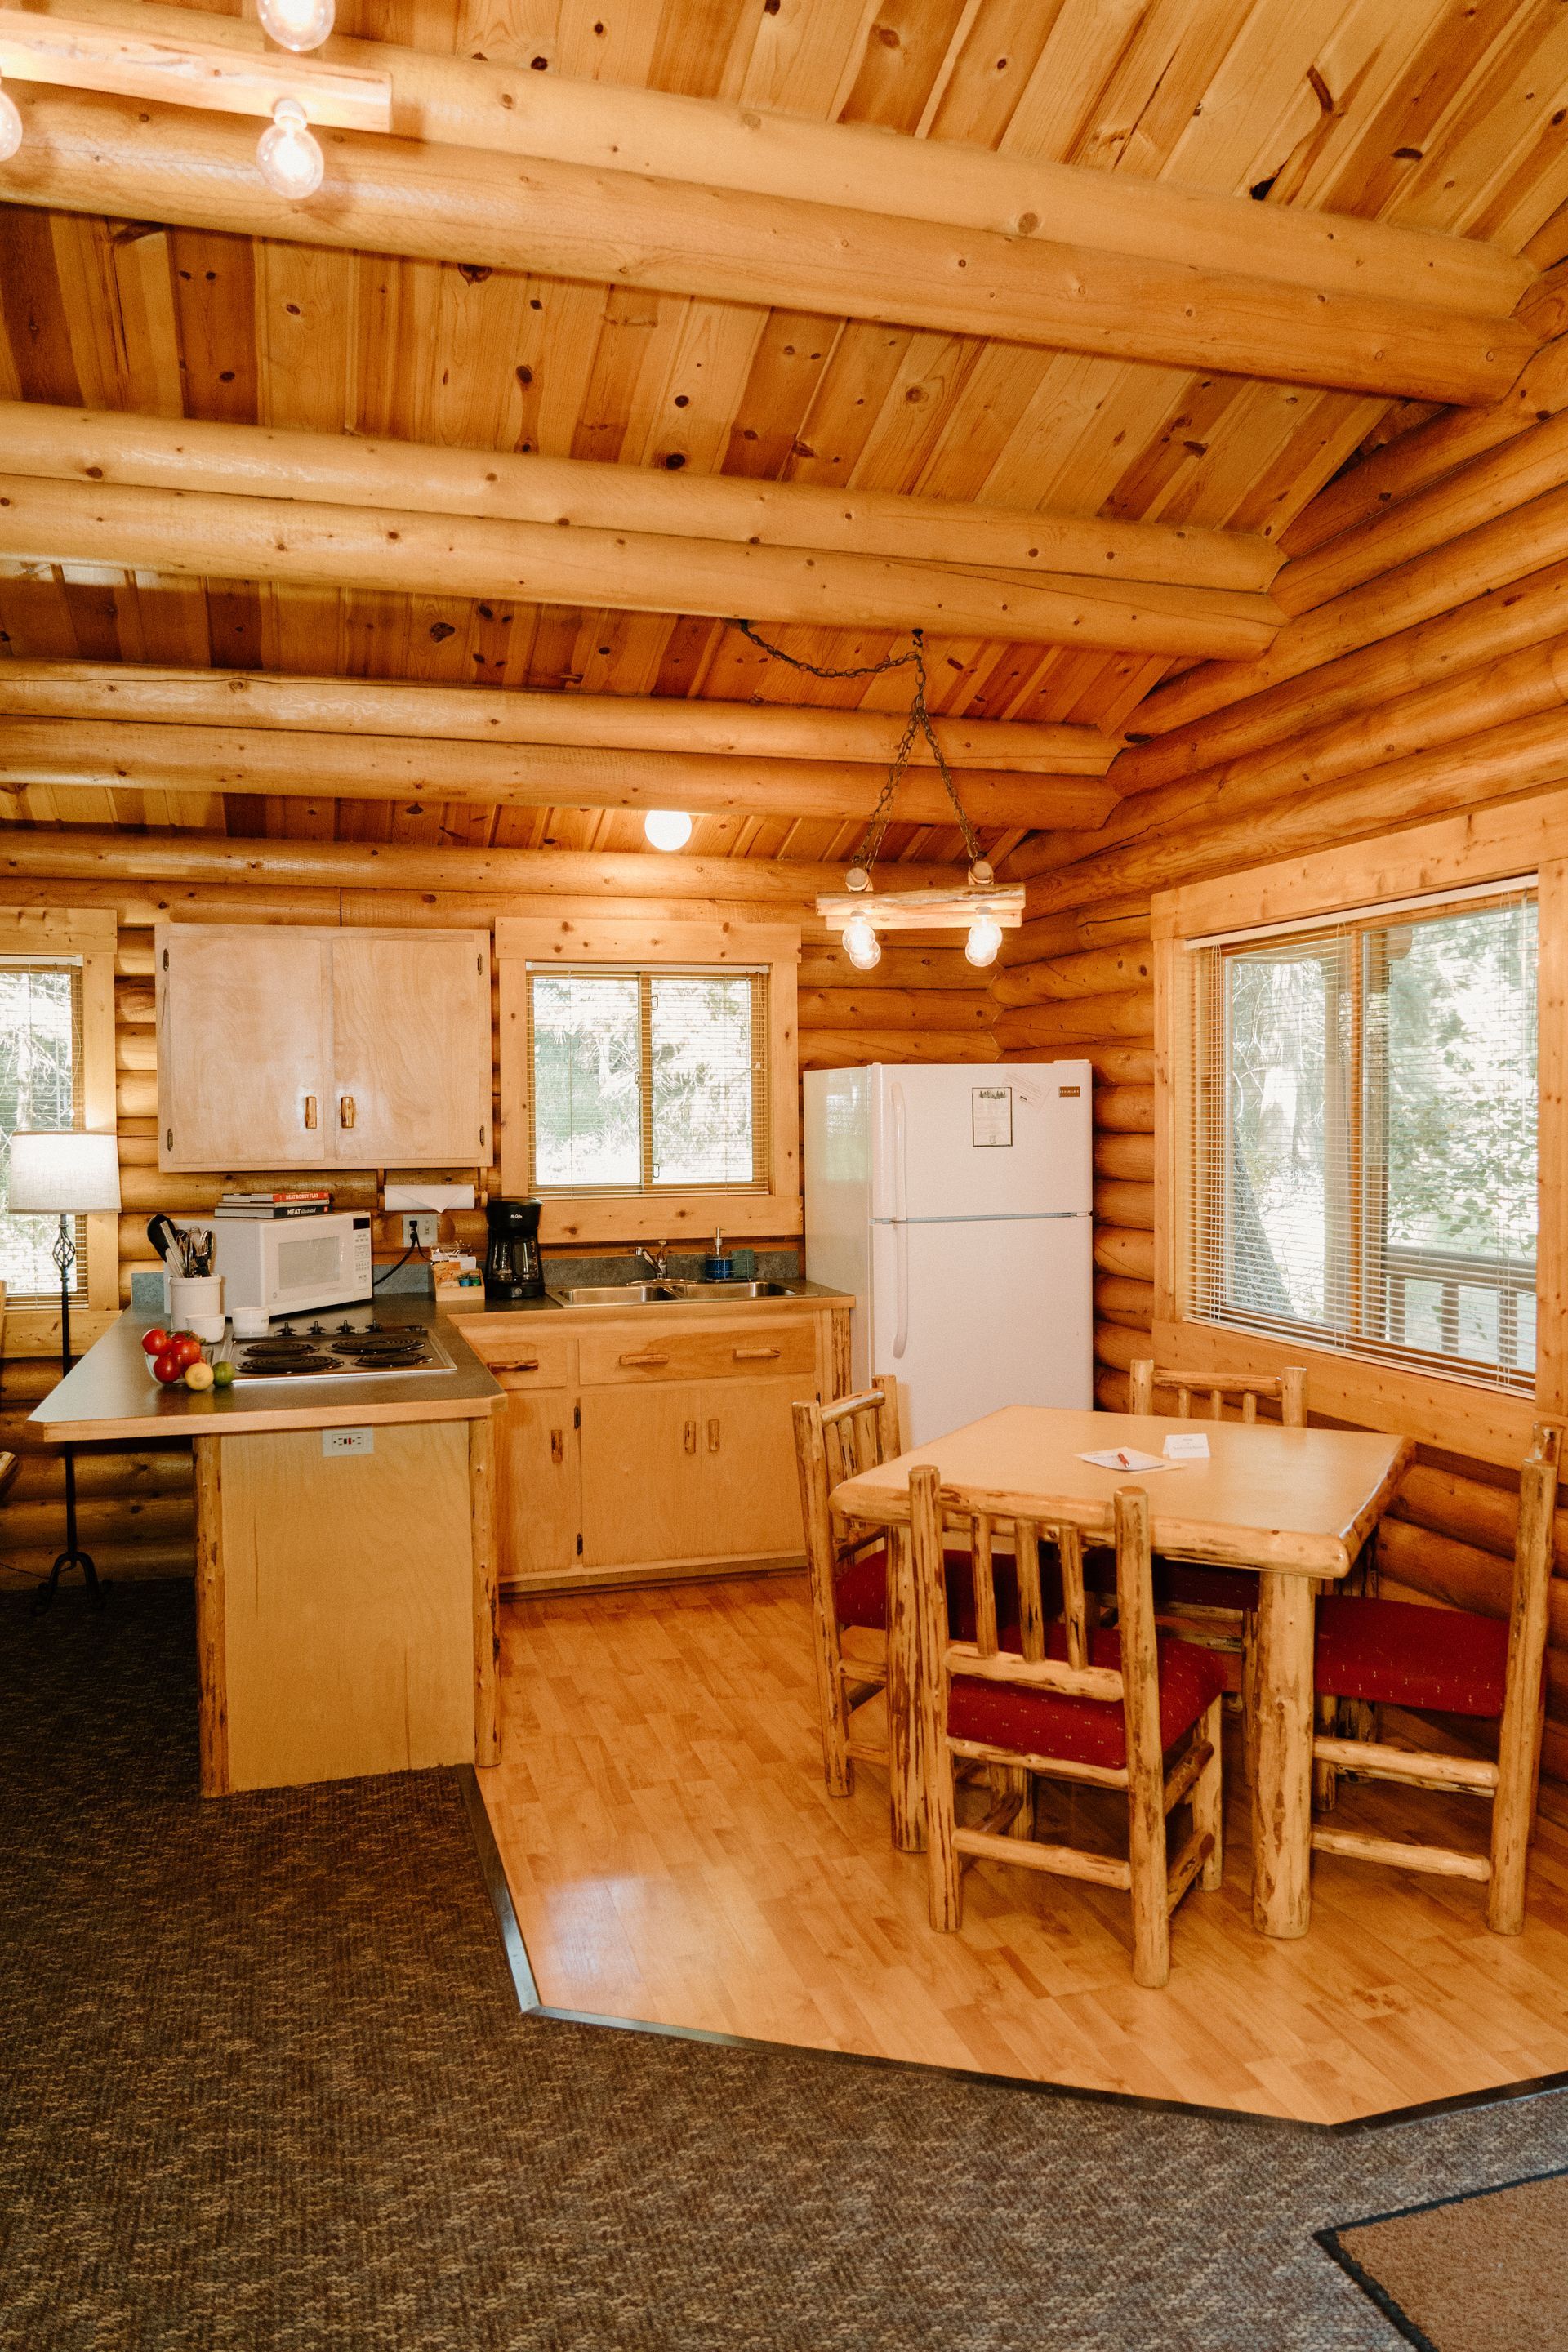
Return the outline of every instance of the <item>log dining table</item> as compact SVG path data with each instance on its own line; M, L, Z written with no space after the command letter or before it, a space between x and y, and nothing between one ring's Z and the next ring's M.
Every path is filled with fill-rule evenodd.
M1254 1924L1278 1938L1303 1936L1310 1923L1314 1604L1317 1583L1344 1578L1393 1498L1414 1451L1411 1440L1375 1433L1175 1419L1018 1405L1005 1408L838 1484L830 1499L836 1517L889 1530L890 1591L888 1621L889 1706L914 1687L914 1616L907 1529L910 1469L934 1464L944 1485L983 1494L988 1512L1051 1527L1054 1505L1103 1502L1108 1541L1118 1486L1147 1485L1154 1553L1259 1571L1252 1803ZM894 1819L917 1835L921 1799L913 1737L889 1721ZM1206 1435L1210 1455L1143 1473L1096 1467L1079 1456L1116 1449L1161 1456L1167 1433Z

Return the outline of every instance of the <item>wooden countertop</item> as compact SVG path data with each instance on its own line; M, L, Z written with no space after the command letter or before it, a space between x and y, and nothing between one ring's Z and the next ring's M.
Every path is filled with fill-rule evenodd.
M28 1418L46 1440L63 1443L352 1427L482 1418L502 1402L505 1394L466 1342L459 1328L423 1299L397 1297L376 1300L382 1320L437 1327L456 1368L449 1373L353 1381L324 1379L268 1389L266 1402L247 1384L202 1391L157 1386L140 1342L155 1319L128 1308Z

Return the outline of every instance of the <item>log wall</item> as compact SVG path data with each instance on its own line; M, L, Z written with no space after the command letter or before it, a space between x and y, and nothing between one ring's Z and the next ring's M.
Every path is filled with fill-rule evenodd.
M1436 814L1563 784L1568 768L1568 338L1545 346L1510 400L1489 411L1443 415L1393 441L1330 487L1289 530L1275 593L1294 616L1267 656L1249 664L1206 663L1151 695L1131 717L1131 744L1110 772L1125 799L1094 835L1039 834L1007 869L1029 877L1029 918L993 982L995 1039L1004 1060L1088 1055L1095 1062L1095 1389L1101 1407L1125 1409L1130 1363L1152 1351L1153 1245L1153 1052L1147 891L1385 833ZM1381 1590L1392 1599L1508 1613L1518 1484L1495 1467L1423 1448L1380 1538ZM1568 1780L1568 1512L1561 1517L1551 1628L1547 1772Z
M880 1060L994 1059L989 992L956 946L925 943L921 934L888 949L872 974L857 973L805 907L768 908L767 919L801 919L800 1057L802 1069ZM128 1302L133 1271L157 1264L145 1224L159 1209L179 1219L209 1213L227 1186L288 1171L235 1171L219 1175L163 1174L158 1170L156 1134L157 1055L153 924L170 911L167 893L68 880L26 890L26 904L114 904L119 919L116 968L117 1117L123 1207L119 1228L120 1296ZM80 1534L103 1573L119 1579L192 1574L194 1564L190 1455L175 1444L142 1449L78 1449ZM181 916L216 921L489 926L497 916L562 915L561 898L483 898L443 892L302 890L236 885L181 895ZM46 1573L62 1541L63 1464L26 1429L26 1417L58 1378L58 1366L36 1357L9 1359L0 1368L0 1445L24 1455L17 1479L0 1504L0 1590L24 1586ZM624 902L629 917L755 917L755 908L664 899ZM377 1171L343 1171L331 1179L339 1204L375 1208L379 1198ZM383 1264L399 1254L395 1220L377 1224L376 1255ZM481 1172L471 1169L388 1171L474 1182Z

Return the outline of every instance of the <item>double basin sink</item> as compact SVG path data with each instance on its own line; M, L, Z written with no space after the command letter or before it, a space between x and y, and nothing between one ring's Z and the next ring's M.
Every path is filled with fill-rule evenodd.
M621 1306L643 1304L664 1306L679 1303L710 1303L798 1297L799 1286L771 1280L704 1282L670 1279L595 1286L579 1286L546 1292L548 1297L561 1306Z

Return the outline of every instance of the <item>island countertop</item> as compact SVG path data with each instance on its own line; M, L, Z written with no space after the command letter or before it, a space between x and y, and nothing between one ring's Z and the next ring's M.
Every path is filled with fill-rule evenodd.
M304 1379L267 1388L265 1401L253 1383L198 1391L156 1384L140 1339L156 1319L129 1307L28 1417L44 1440L66 1443L351 1427L483 1418L502 1403L504 1392L465 1341L460 1326L438 1314L429 1300L396 1295L375 1302L381 1320L436 1328L454 1363L453 1371L408 1376Z

